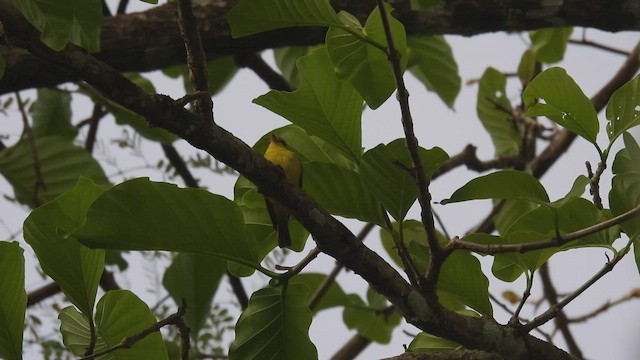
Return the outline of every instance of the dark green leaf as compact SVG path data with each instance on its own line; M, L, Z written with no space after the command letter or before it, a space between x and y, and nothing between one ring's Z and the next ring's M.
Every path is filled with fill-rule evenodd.
M528 48L523 54L519 63L517 72L520 80L523 85L528 85L533 78L535 74L536 66L536 60L534 51Z
M106 293L97 304L95 318L97 338L95 353L117 345L125 338L138 334L152 325L157 321L146 304L130 291L126 290L114 290ZM87 318L70 307L63 309L59 316L61 323L61 331L65 345L77 356L84 356L89 343L90 336ZM161 334L157 332L153 332L134 344L131 348L118 350L111 355L113 359L122 360L158 360L169 359Z
M338 79L335 75L332 65L324 48L315 49L310 55L302 57L298 62L298 66L300 73L300 85L298 89L291 93L279 91L271 91L267 94L256 98L254 102L284 117L296 125L304 129L309 135L316 136L339 149L350 160L357 163L362 153L361 134L362 99L351 85Z
M86 315L92 316L98 284L104 268L104 251L89 249L75 240L72 236L67 236L83 223L85 212L103 190L90 180L81 177L76 186L53 201L46 204L31 212L25 221L23 227L24 237L26 241L33 249L44 272L52 278L61 288L70 301Z
M412 352L432 352L437 351L452 350L457 349L462 346L454 342L422 332L415 337L409 345L407 349Z
M312 318L311 312L306 305L308 290L306 286L294 283L287 286L285 292L282 288L269 287L259 290L252 295L249 304L240 317L236 326L236 336L229 350L229 360L271 359L294 360L317 359L317 349L309 338L308 333Z
M297 47L287 47L274 49L274 56L276 64L285 78L293 87L297 87L299 80L298 70L296 66L297 60L303 56L307 55L310 51L309 47Z
M617 90L614 93L609 100L606 110L606 118L610 121L607 125L607 133L611 142L612 142L619 136L626 131L635 126L640 125L640 74L632 80L628 82Z
M371 41L386 49L387 43L382 23L379 9L377 6L369 16L363 28L359 22L354 16L344 11L339 13L338 17L342 24L331 27L326 36L326 45L337 74L342 79L348 80L364 99L371 108L376 109L387 100L396 88L395 80L391 64L384 49L371 45ZM407 53L406 35L403 24L390 15L391 9L389 5L386 9L395 46L400 54L401 68L403 72L406 67L408 58Z
M407 39L408 51L408 67L412 74L425 85L428 90L436 93L449 108L453 108L455 100L461 88L461 79L458 73L458 67L452 52L451 48L443 36L423 36L421 37L410 37Z
M187 309L184 319L190 330L191 337L195 339L209 314L212 300L222 277L226 273L227 265L225 261L210 256L188 253L179 253L164 274L163 281L164 287L178 305L185 299L187 305Z
M37 150L39 169L46 188L36 187L37 178L35 174L33 158L29 141L23 140L12 147L0 152L0 172L13 187L16 199L22 203L33 207L52 200L75 185L80 176L91 178L100 186L109 186L109 182L99 164L87 151L72 144L66 139L59 137L44 137L35 139L35 146Z
M280 28L299 26L325 26L340 25L335 12L327 0L245 0L240 2L233 8L229 12L227 17L233 37L241 37Z
M521 171L511 170L503 170L473 179L459 189L455 191L451 198L441 201L441 204L445 204L463 201L479 199L525 200L540 204L548 203L549 199L545 189L536 178L529 174Z
M0 295L0 338L0 358L7 360L17 360L22 359L22 350L24 323L27 300L24 285L25 275L23 251L17 242L6 242L0 241Z
M172 184L151 182L143 177L124 182L103 193L92 205L87 214L87 221L75 234L84 244L97 248L124 250L162 250L190 252L214 256L252 268L241 271L238 275L247 275L259 268L256 246L246 232L241 211L232 201L201 189L182 189Z
M568 76L565 70L557 67L553 67L539 74L524 91L523 100L529 108L526 114L530 116L545 116L560 125L589 141L595 145L599 127L599 122L593 105L572 78Z
M71 123L71 95L63 91L44 88L37 90L38 98L31 109L33 121L33 125L32 132L35 137L56 136L70 140L74 139L78 131Z
M367 188L362 186L358 173L330 163L312 162L304 164L304 188L323 208L333 214L383 225L385 221L381 205Z
M510 102L506 95L506 77L500 72L492 68L488 68L484 73L479 82L479 87L477 99L477 113L480 120L484 127L490 135L495 148L495 156L505 156L518 154L521 142L521 134L511 115L512 107Z
M548 28L529 32L532 45L532 48L535 52L536 57L539 62L550 64L559 62L563 59L568 41L574 28Z
M90 52L98 52L100 48L100 31L103 19L101 0L70 0L66 1L48 0L12 0L13 4L25 17L35 27L42 32L41 39L45 44L56 51L60 51L70 42L86 49Z
M347 296L337 282L333 281L317 304L312 310L314 314L322 310L339 306L343 306L347 304ZM327 278L327 276L323 274L311 273L304 273L294 276L289 282L289 284L302 284L308 288L308 300L311 300L311 298L324 282Z
M389 343L393 330L400 324L401 318L400 314L394 309L388 308L387 300L369 288L367 295L369 301L368 305L358 296L354 294L348 295L351 304L346 306L343 313L343 319L346 326L350 329L355 329L359 335L376 342L384 344Z

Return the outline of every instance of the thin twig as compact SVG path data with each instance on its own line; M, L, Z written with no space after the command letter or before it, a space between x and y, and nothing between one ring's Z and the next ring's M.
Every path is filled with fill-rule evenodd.
M320 301L324 296L330 287L335 281L336 278L339 273L345 266L337 262L334 267L324 280L310 297L308 303L309 308L313 310ZM362 242L374 227L375 225L372 223L367 223L360 231L355 238L361 242Z
M190 80L196 92L205 92L209 94L206 57L203 48L196 20L194 16L191 0L178 0L178 22L183 40L185 45L187 57L186 57ZM198 99L193 102L195 113L204 121L213 121L213 103L209 95Z
M34 136L29 122L24 103L18 91L15 94L19 110L21 114L24 128L23 133L29 143L33 165L35 177L33 200L35 206L39 205L38 191L41 189L46 191L47 189L41 170L38 152Z
M636 298L640 298L640 288L637 288L630 291L630 292L616 300L612 301L608 301L596 309L584 315L572 318L566 319L570 323L577 323L584 322L599 315L615 306Z
M465 241L455 237L448 243L444 250L445 252L449 253L459 249L463 249L483 254L487 254L491 255L496 254L517 252L522 253L554 247L558 247L577 239L582 238L606 229L619 224L636 217L640 214L640 203L636 207L622 214L602 222L565 235L561 238L553 238L534 242L517 244L482 244Z
M402 116L402 122L407 146L413 164L414 176L419 192L418 200L421 207L421 219L426 231L428 245L430 252L430 262L423 286L424 292L429 295L429 301L437 302L436 287L440 269L445 257L439 244L432 212L431 197L429 190L429 182L424 173L422 160L419 154L419 147L418 140L414 132L413 122L408 100L409 94L405 86L400 65L400 54L395 46L386 9L383 0L377 0L378 9L380 13L387 43L387 52L392 67L397 89L397 99L399 103Z
M130 348L138 342L142 340L149 335L160 330L163 327L167 325L178 325L178 327L181 332L181 338L184 338L181 327L180 322L183 322L182 316L186 313L186 304L183 302L179 307L177 312L160 321L159 321L138 333L129 337L124 338L116 345L102 351L81 358L78 360L90 360L113 352L117 350ZM187 330L187 338L188 336L188 328Z
M516 309L508 323L510 326L516 325L520 325L519 319L520 317L520 313L524 305L531 294L531 288L533 284L533 274L528 274L527 279L527 284L525 290L519 303Z
M593 197L594 204L598 209L602 210L603 208L602 200L600 196L599 183L601 176L606 168L606 163L602 161L599 162L595 174L592 170L591 164L587 160L586 165L588 176L590 180L590 193Z
M633 241L630 240L627 245L623 250L619 251L615 257L604 265L603 268L590 279L577 289L566 297L556 305L551 305L548 310L525 325L521 329L521 331L527 333L531 331L531 330L544 324L555 317L562 309L586 290L615 267L618 262L627 254Z
M294 90L293 86L280 74L272 69L262 58L258 53L249 53L242 55L238 55L234 57L235 61L238 66L246 67L250 69L268 85L271 89L290 92Z
M554 320L557 329L562 333L570 353L575 356L581 359L583 358L582 352L575 339L569 327L566 315L562 310L558 310L557 315ZM546 299L551 307L558 305L558 295L555 287L551 279L548 262L540 267L539 272L543 287L543 292Z
M588 40L584 39L581 40L569 39L569 43L579 45L588 46L599 49L609 52L621 55L628 56L631 54L627 51L622 50L618 49L602 44Z
M103 106L97 103L94 106L91 117L89 119L89 123L90 125L85 142L85 149L90 153L92 153L96 139L99 122L107 113Z

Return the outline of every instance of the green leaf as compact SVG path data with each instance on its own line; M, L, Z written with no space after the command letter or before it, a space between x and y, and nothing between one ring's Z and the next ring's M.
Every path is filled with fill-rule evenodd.
M247 235L241 211L233 202L223 197L201 189L182 189L172 184L152 182L145 178L137 178L115 186L98 197L87 212L87 222L73 234L82 242L89 247L122 250L162 250L190 252L209 255L228 260L255 269L259 268L256 247ZM239 276L247 275L253 272L246 268Z
M100 31L103 19L101 2L97 0L70 0L66 1L48 0L12 0L13 4L35 28L41 31L41 40L53 50L60 51L70 42L84 48L90 52L98 52L100 48Z
M306 305L308 290L305 285L292 283L288 285L285 289L269 287L258 290L251 297L249 304L240 317L236 326L236 336L229 350L229 360L273 359L292 360L317 359L317 351L315 346L309 338L308 333L312 318L311 312Z
M609 122L607 125L607 133L611 142L615 141L621 134L635 126L640 125L640 74L632 80L628 82L617 90L614 93L609 100L606 110L606 117Z
M318 137L336 147L350 160L357 163L362 153L361 134L362 99L355 90L347 83L337 79L332 65L324 48L320 48L313 51L310 55L302 57L298 62L298 68L300 72L300 87L294 92L271 91L265 95L258 97L254 102L284 117L296 125L304 129L309 135Z
M529 33L532 45L532 48L535 52L536 57L539 62L550 64L559 62L563 59L568 41L574 28L550 28L533 31Z
M293 46L291 47L287 47L274 49L274 56L275 62L284 77L292 86L296 87L299 83L299 77L298 70L296 66L298 59L308 54L310 50L309 47L299 47Z
M32 132L35 137L56 136L73 141L78 131L71 123L71 118L72 114L70 105L71 101L71 95L67 92L44 88L40 88L37 92L38 97L31 110L33 121L33 125Z
M52 200L75 185L80 176L91 178L100 186L109 186L109 182L97 161L85 150L70 143L68 139L57 137L35 138L35 146L37 150L39 169L46 188L36 187L37 179L35 172L33 158L29 141L23 140L11 147L0 152L0 172L13 187L16 199L20 202L33 208L41 204Z
M382 203L384 207L398 222L405 218L407 212L416 200L418 195L418 191L416 183L409 170L412 168L408 150L403 145L402 140L397 140L387 145L381 144L363 154L360 170L360 178L363 185Z
M333 214L350 218L355 218L364 221L383 225L385 221L381 205L367 188L363 187L357 172L329 163L311 162L304 165L304 188L323 208Z
M518 154L522 141L522 137L517 125L512 118L512 106L506 95L506 77L500 72L492 68L488 68L484 73L479 82L479 87L477 99L477 114L482 124L491 137L495 148L495 155L499 157Z
M22 347L25 315L27 300L24 285L25 275L23 250L17 242L6 242L0 241L0 295L0 338L0 358L7 360L22 360Z
M187 253L179 253L164 273L163 282L164 287L178 305L185 299L187 305L187 309L184 319L190 330L190 334L193 339L197 338L198 334L210 312L212 299L227 268L227 262L209 256Z
M137 335L157 322L147 305L134 294L127 290L113 290L106 293L97 304L95 317L97 338L95 353L117 345L125 338ZM59 318L62 322L61 331L65 345L78 356L83 356L89 343L90 336L87 318L71 307L67 307L60 313ZM157 332L152 332L136 343L131 348L118 350L110 355L112 359L123 360L158 360L169 359L161 334Z
M488 280L483 273L478 259L466 251L456 251L446 259L441 270L438 281L438 294L466 305L471 307L485 315L492 316L492 309L489 301L488 288ZM402 233L402 239L419 274L426 273L429 263L429 249L427 245L426 233L422 224L414 219L403 222ZM404 267L390 234L385 229L381 234L382 243L392 259L400 266ZM438 237L443 246L448 240L442 236ZM393 223L394 231L399 232L398 223Z
M335 12L327 0L245 0L240 2L228 12L227 19L231 28L232 37L241 37L280 28L300 26L331 26L340 24L338 20Z
M452 350L457 349L461 347L458 343L422 332L416 336L408 346L407 350L413 352L420 352L418 353L441 351Z
M440 204L445 204L478 199L494 199L517 200L525 200L540 204L548 203L549 199L545 189L536 178L529 174L521 171L511 170L503 170L473 179L459 189L455 191L451 198L442 200Z
M334 307L347 305L348 301L347 296L337 282L333 281L317 304L312 310L314 314L320 311ZM306 286L308 289L308 297L307 301L311 299L311 298L328 277L324 274L314 273L304 273L294 276L289 282L289 284L300 284Z
M328 31L326 37L326 45L337 74L341 79L348 80L364 99L371 108L376 109L387 100L396 88L396 83L391 64L385 50L387 43L381 19L379 8L376 7L369 16L363 28L359 22L353 15L343 11L338 14L341 25L331 27ZM400 54L401 68L403 72L406 67L408 58L407 54L406 35L403 24L390 15L390 5L386 8L395 47ZM372 43L378 45L373 47Z
M535 75L537 65L534 51L528 48L523 54L519 63L517 71L518 76L522 84L526 87L531 81Z
M350 329L355 329L359 335L371 340L382 344L386 344L390 342L393 330L400 324L402 317L395 309L389 308L386 298L371 289L367 291L368 304L363 301L360 297L354 294L348 295L351 304L345 306L343 313L343 320L346 326Z
M92 314L98 285L104 266L104 250L91 250L78 242L69 234L84 222L84 214L94 200L104 191L89 179L80 178L76 186L53 201L46 204L31 212L25 221L23 227L24 237L26 241L33 249L45 273L51 277L60 287L68 298L80 311L89 316Z
M529 108L526 114L530 116L545 116L553 121L596 145L596 139L599 129L599 124L596 112L593 105L572 78L568 76L565 70L557 67L553 67L539 74L524 91L523 100Z
M612 180L612 187L609 196L609 201L612 213L615 217L634 208L638 205L640 197L640 147L632 136L626 131L623 136L625 147L617 153L612 168L615 175ZM620 228L631 238L640 236L640 218L636 217L620 224ZM636 257L638 252L636 247Z
M452 52L451 48L443 36L422 36L420 37L410 37L407 39L408 51L408 67L411 73L426 86L427 90L435 92L449 108L453 108L455 100L461 88L461 79L458 72L458 67Z
M238 68L234 59L232 56L223 56L210 61L207 64L207 81L210 94L212 96L222 91L235 75L237 72ZM195 91L189 76L189 71L186 65L178 65L162 70L164 74L172 78L182 77L184 88L187 93L191 93Z

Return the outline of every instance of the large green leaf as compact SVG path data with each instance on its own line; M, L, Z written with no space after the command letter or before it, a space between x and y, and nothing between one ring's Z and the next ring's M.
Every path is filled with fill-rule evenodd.
M83 243L91 247L122 250L165 250L190 252L215 256L251 268L242 271L237 275L247 275L259 267L256 247L251 238L247 236L241 211L233 202L223 197L201 189L182 189L172 184L151 182L144 177L127 181L112 188L97 198L88 211L86 223L73 234Z
M333 214L379 224L384 224L384 216L381 205L367 188L362 186L358 173L330 163L311 162L305 164L304 173L304 188L322 207Z
M31 148L29 141L23 140L11 147L0 152L0 172L13 187L16 199L22 203L34 207L52 200L75 185L80 176L91 178L99 185L108 186L109 182L99 164L87 151L72 144L68 139L59 137L42 137L35 140L39 169L46 189L36 185L37 180Z
M304 46L287 47L274 49L274 58L277 66L287 81L295 88L299 82L298 70L296 64L299 58L308 54L309 52L309 47Z
M32 132L35 137L56 136L70 140L74 139L78 131L71 123L71 116L72 114L70 105L71 101L71 95L67 92L43 88L37 91L38 97L31 110L33 121L33 125Z
M477 114L482 124L490 135L495 149L495 156L505 156L518 154L522 140L520 132L511 115L512 107L510 102L506 95L506 77L500 72L492 68L488 68L484 73L479 82L479 87L477 99Z
M348 301L347 296L337 282L333 280L328 288L317 304L312 310L314 314L322 310L334 307L347 305ZM316 273L305 273L294 276L289 282L289 284L300 284L305 286L309 289L308 294L309 301L315 293L327 278L327 275Z
M0 241L0 295L0 338L0 358L7 360L22 360L22 346L25 314L27 301L24 285L25 275L23 250L17 242L6 242Z
M426 86L427 89L436 93L449 108L453 108L455 100L461 88L461 79L458 73L458 67L452 52L451 48L443 36L422 36L420 37L410 37L407 39L408 51L408 67L411 73Z
M525 200L540 204L548 203L549 199L546 191L537 179L531 175L522 171L510 170L503 170L473 179L462 187L455 191L451 198L442 200L440 204L445 204L470 200L481 199Z
M230 10L227 16L231 31L233 37L240 37L275 29L288 27L301 26L325 26L340 25L335 12L327 0L243 0Z
M187 309L184 319L190 330L191 337L195 339L209 314L213 297L219 285L221 279L226 272L227 266L226 262L210 256L187 253L179 253L173 260L172 264L167 269L163 278L163 285L176 304L181 304L183 298L186 301Z
M81 311L88 316L92 315L98 284L104 268L104 251L89 249L75 240L70 234L84 221L84 214L91 204L103 191L100 187L88 179L81 178L74 188L63 194L54 201L46 204L31 212L25 221L23 227L24 237L26 241L33 249L45 273L51 277L61 288L70 301Z
M100 48L100 31L103 18L101 0L68 0L64 1L50 0L12 0L13 4L25 17L35 27L42 32L41 40L51 48L57 51L61 50L70 42L86 49L90 52L98 52Z
M273 359L292 360L317 359L317 353L316 347L309 339L308 332L312 317L306 303L308 292L307 286L293 283L283 288L269 287L258 290L251 297L249 304L240 317L236 326L236 337L229 350L229 360Z
M614 93L609 100L606 110L606 118L610 121L607 125L607 133L611 143L619 136L626 131L635 126L640 125L640 74L632 80L628 82L617 90Z
M568 41L574 28L549 28L529 32L532 47L535 52L536 57L539 62L550 64L559 62L563 59Z
M376 342L385 344L390 342L393 330L399 325L402 318L400 314L395 309L391 310L386 298L369 288L367 292L367 304L358 296L354 294L348 295L350 301L349 305L345 306L343 313L343 319L346 326L350 329L355 329L359 335Z
M95 319L97 339L94 353L113 347L121 343L124 338L137 335L157 322L147 305L134 294L127 290L116 290L107 292L97 304ZM89 343L90 335L88 325L88 319L71 307L63 309L59 316L61 323L61 331L65 345L77 356L83 356ZM135 343L131 348L118 350L107 355L104 359L125 360L158 360L169 359L161 334L157 332L152 332L141 340Z
M599 127L597 115L593 105L572 78L568 76L564 69L557 67L553 67L539 74L529 85L523 93L523 100L529 108L526 114L530 116L545 116L560 125L589 141L595 145Z
M376 7L369 16L363 28L359 22L353 15L343 11L337 15L343 25L331 27L326 36L326 45L332 62L339 77L349 81L365 100L372 109L377 108L386 101L396 88L396 83L391 64L384 49L372 45L371 42L385 48L388 46L382 23L379 8ZM400 54L401 67L404 72L408 59L407 54L406 35L403 24L390 15L390 7L386 8L395 47Z
M349 83L339 80L336 76L325 48L320 48L315 50L309 55L302 57L298 62L298 68L300 72L300 85L298 89L291 93L279 91L272 91L254 100L254 102L284 117L296 125L304 129L309 135L316 136L333 145L352 161L357 163L361 155L361 127L362 99Z

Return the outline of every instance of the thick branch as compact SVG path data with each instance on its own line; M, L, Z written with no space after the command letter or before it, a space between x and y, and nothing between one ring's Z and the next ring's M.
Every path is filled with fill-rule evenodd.
M425 12L411 12L407 0L390 1L396 10L393 14L402 21L410 35L456 34L469 35L500 31L523 31L549 27L583 26L607 31L640 30L640 21L636 12L630 11L633 1L616 0L614 7L610 0L570 0L551 2L508 0L470 0L448 1L441 7L437 7ZM120 71L150 71L184 63L184 44L181 39L178 27L175 23L175 3L170 3L144 12L106 18L102 27L101 50L96 56ZM240 0L211 0L204 6L196 6L194 10L207 58L211 59L225 55L239 55L277 47L297 45L315 45L323 42L326 30L322 28L297 28L293 31L285 29L238 39L231 38L225 14ZM78 80L70 73L57 71L55 67L21 49L8 46L0 46L0 52L7 65L4 77L0 81L0 94L28 88L51 86L64 82ZM355 15L363 22L373 7L371 2L355 0L334 0L330 3L337 11L345 10Z

